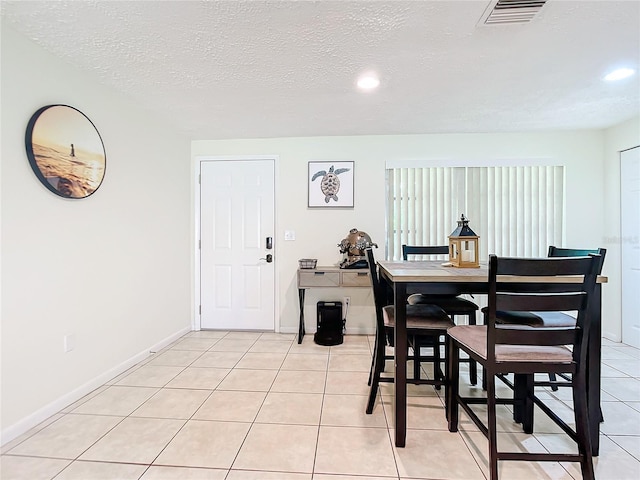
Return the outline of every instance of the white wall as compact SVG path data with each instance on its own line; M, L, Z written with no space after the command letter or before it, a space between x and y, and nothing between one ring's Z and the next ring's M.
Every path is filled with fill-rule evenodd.
M609 282L605 289L610 292L603 300L603 311L607 315L603 318L604 326L603 331L606 337L616 341L621 341L621 273L620 177L620 152L640 145L640 116L630 120L605 131L605 157L604 182L605 194L603 204L606 214L603 220L604 229L603 233L602 246L607 248L607 255L603 272L608 276ZM609 318L615 320L610 322Z
M100 86L96 79L62 63L2 24L1 79L1 170L1 272L2 286L1 325L2 437L3 443L52 414L142 358L152 348L190 329L190 184L189 141L128 103L125 99ZM55 102L75 106L92 120L102 137L106 151L106 175L102 186L90 197L80 200L65 199L50 192L36 179L27 159L24 143L26 124L38 108ZM63 335L75 334L76 350L63 353Z
M150 348L161 345L190 328L194 277L194 164L197 155L278 155L277 233L276 248L280 294L280 329L297 332L298 306L295 275L298 258L315 257L324 265L340 261L337 244L353 226L368 232L384 251L384 167L386 160L413 159L484 162L496 159L551 158L567 167L567 246L605 246L612 250L604 269L614 277L604 290L604 303L612 308L604 318L604 334L619 339L619 255L606 241L619 233L619 160L616 151L639 144L638 119L607 131L583 131L548 133L334 137L192 142L190 167L188 141L97 83L96 79L63 64L2 24L1 79L1 268L1 422L3 443L33 425L143 357ZM50 103L71 104L90 117L102 135L107 155L106 179L98 191L86 200L68 200L54 195L39 184L28 163L24 149L25 127L34 110ZM307 205L307 162L311 160L355 160L355 208L351 210L308 210ZM373 324L369 289L353 290L349 326L357 330ZM308 294L307 317L313 319L315 300L337 296L333 289ZM63 354L63 335L75 334L76 350ZM296 230L295 242L283 242L284 230Z
M297 332L298 308L296 281L297 260L301 258L318 258L319 264L328 265L337 263L341 258L337 245L353 226L365 231L381 246L375 253L384 257L385 227L385 162L389 160L425 159L431 163L436 159L444 164L488 164L492 161L526 163L526 159L546 158L566 168L566 247L601 247L605 231L604 184L604 131L568 131L552 133L415 135L404 136L321 137L210 141L192 142L192 158L197 169L197 156L212 155L279 155L277 204L276 253L280 292L280 324L282 331ZM355 164L355 208L351 210L307 209L307 162L314 160L353 160ZM369 291L350 289L352 303L347 324L356 330L369 326L373 328L372 300ZM313 329L315 302L320 299L339 300L344 293L332 289L318 290L308 290L305 313L309 329ZM605 332L611 332L619 318L606 316ZM283 240L285 230L295 230L297 239L292 242ZM607 287L604 291L605 299L616 293Z

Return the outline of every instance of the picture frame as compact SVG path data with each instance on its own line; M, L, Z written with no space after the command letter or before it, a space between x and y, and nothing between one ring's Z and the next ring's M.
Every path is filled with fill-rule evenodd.
M81 111L69 105L55 104L42 107L34 113L28 123L25 136L26 153L32 169L39 180L48 190L61 197L73 199L85 198L93 194L100 186L104 178L106 166L106 156L101 136L92 121Z
M308 164L308 208L354 208L354 161L310 161Z

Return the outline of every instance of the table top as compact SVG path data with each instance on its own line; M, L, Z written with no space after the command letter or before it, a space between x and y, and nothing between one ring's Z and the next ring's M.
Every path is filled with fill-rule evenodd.
M448 266L441 261L430 260L432 261L377 261L385 277L394 282L406 283L421 282L425 283L434 282L447 282L486 283L488 279L488 264L481 264L479 268L463 268ZM560 283L577 283L581 282L581 277L518 277L500 276L499 279L503 281L515 281L524 282L533 281L537 283L541 282ZM607 277L598 276L598 283L607 283Z

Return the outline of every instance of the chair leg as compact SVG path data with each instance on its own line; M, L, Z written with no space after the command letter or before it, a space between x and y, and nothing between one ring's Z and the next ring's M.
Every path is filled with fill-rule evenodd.
M376 357L378 349L379 335L376 334L374 344L371 363L369 376L368 381L368 386L371 386L372 380L374 374L375 364Z
M384 337L379 336L376 342L376 346L373 357L373 365L371 383L368 401L366 411L367 415L372 413L378 391L379 383L382 370L383 372L385 361L385 350L386 346L384 341Z
M442 381L444 378L441 368L440 343L440 336L434 338L434 347L433 345L434 357L433 367L434 375L434 380L438 380ZM437 384L434 386L436 390L441 390L441 385Z
M446 340L448 346L447 349L447 382L445 388L446 410L446 417L448 421L448 428L450 432L457 432L458 428L459 408L458 404L459 388L459 357L460 353L457 344L448 336Z
M600 405L598 414L599 416L599 421L600 423L604 422L604 419L601 406ZM556 381L557 379L555 374L549 374L550 381ZM567 375L559 375L565 378L567 380L571 381L571 377ZM552 391L557 391L559 387L555 385L551 387Z
M471 358L469 361L469 377L471 385L477 385L477 362ZM475 312L469 314L468 319L468 325L476 325L476 317Z
M482 377L481 381L482 385L482 390L485 391L487 390L487 382L486 369L483 368L482 373Z
M490 480L498 480L497 437L496 401L495 376L492 374L487 376L487 411L488 417L487 424L488 432L487 436L489 443L489 460Z
M372 414L375 403L378 390L379 382L379 375L378 366L376 366L374 375L372 379L366 411L367 414Z
M485 391L487 390L486 368L482 368L482 377L481 382L482 390ZM486 326L488 322L487 319L487 314L486 312L483 316L483 322Z
M581 470L583 480L595 480L595 475L593 467L591 440L589 428L588 414L588 410L586 398L586 382L584 374L576 374L573 380L573 396L576 431L578 443L578 451L581 456Z
M445 405L445 416L448 421L449 415L449 400L451 392L450 389L450 377L448 377L448 360L450 357L450 350L449 345L448 338L445 334L444 343L444 351L445 355L444 360L445 363L444 368L446 373L443 378L445 389L445 399L444 397Z
M420 374L420 369L421 363L420 365L421 346L417 338L414 335L412 345L413 343L413 377L415 380L419 380L421 375Z

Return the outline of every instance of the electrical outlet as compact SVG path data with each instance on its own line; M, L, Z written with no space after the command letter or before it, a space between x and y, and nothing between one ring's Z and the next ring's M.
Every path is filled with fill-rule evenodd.
M343 306L349 306L350 304L350 297L344 297L343 300Z
M75 335L71 334L70 335L66 335L63 337L64 351L66 353L70 352L70 351L74 350L75 346Z

